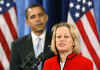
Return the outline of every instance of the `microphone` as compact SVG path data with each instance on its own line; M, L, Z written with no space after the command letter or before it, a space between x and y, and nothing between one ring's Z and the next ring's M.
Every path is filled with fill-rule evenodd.
M36 59L35 56L34 57L33 52L30 52L25 58L20 67L21 68L26 70L29 69L34 69L39 65L41 61L43 61L48 58L52 56L54 56L50 49L51 48L46 48L46 50L45 51L40 53L40 54Z
M33 57L33 52L30 52L24 59L21 65L20 66L21 69L26 69L26 70L31 68L31 67L33 64L34 62L34 66L37 60L37 57L36 59L34 55Z
M46 56L45 57L43 52L41 53L40 54L36 59L34 63L30 66L32 69L36 68L40 63L40 62L44 60Z
M41 61L44 61L45 59L49 58L50 55L50 52L46 52L49 51L49 50L46 51L45 52L41 52L37 59L33 61L34 62L31 67L33 69L39 65ZM35 61L35 62L34 62Z

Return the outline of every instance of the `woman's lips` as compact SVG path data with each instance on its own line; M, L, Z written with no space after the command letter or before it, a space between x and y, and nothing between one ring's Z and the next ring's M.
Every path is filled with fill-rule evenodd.
M64 43L60 43L59 45L60 47L64 47L66 45Z

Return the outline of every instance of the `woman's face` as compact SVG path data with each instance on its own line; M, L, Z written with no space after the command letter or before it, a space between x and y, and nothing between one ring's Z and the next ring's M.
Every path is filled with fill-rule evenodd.
M56 47L59 53L62 52L72 52L73 46L74 45L72 37L70 31L67 27L63 26L58 28L57 27L56 34Z

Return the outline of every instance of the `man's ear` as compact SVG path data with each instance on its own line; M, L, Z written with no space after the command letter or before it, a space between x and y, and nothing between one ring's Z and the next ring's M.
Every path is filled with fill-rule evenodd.
M48 15L46 13L45 18L46 23L48 20Z
M27 19L26 18L25 24L29 25L27 24L29 23Z

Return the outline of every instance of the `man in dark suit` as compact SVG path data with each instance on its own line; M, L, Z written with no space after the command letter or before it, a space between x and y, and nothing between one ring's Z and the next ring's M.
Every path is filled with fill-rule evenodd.
M30 7L26 9L26 24L31 27L31 34L28 35L13 42L12 44L11 57L10 66L10 70L32 70L30 69L35 70L39 70L43 69L41 68L44 61L46 59L52 56L53 56L53 54L50 50L49 47L51 43L51 36L50 34L46 32L45 25L46 27L46 23L48 20L48 16L44 10L40 5L34 5L30 6ZM38 56L40 55L41 58L41 52L43 52L49 55L47 56L46 57L46 58L42 60L43 59L39 60L42 62L38 63ZM39 50L37 50L37 44L40 43L40 47L41 46ZM37 38L38 40L38 37L41 41L38 42ZM32 69L32 64L33 66L34 69ZM35 66L37 67L34 67Z

